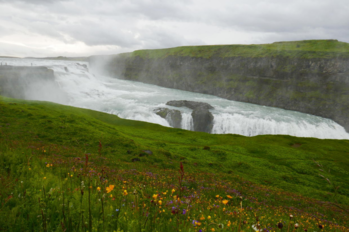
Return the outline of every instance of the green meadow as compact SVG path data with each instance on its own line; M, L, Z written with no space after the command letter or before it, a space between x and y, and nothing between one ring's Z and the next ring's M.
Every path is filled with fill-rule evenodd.
M154 124L122 119L117 116L95 111L45 102L19 100L0 96L0 231L181 231L349 231L349 140L326 140L278 135L267 135L251 137L236 135L215 135L164 127Z

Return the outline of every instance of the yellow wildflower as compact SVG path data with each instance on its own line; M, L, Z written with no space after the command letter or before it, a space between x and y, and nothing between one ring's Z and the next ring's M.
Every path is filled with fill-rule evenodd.
M101 191L101 188L99 187L97 187L97 191Z
M47 164L46 167L50 167L50 164Z
M162 201L160 200L158 201L159 205L162 205Z
M175 189L173 189L171 190L172 194L175 192Z
M228 200L223 200L222 202L225 206L229 201Z
M227 195L227 199L228 198L232 199L233 197L229 195Z
M156 200L158 196L158 194L153 194L153 199Z
M106 188L107 193L111 192L114 188L114 185L110 185L107 187Z
M205 217L202 215L200 218L200 220L205 220Z
M124 190L123 193L124 196L127 196L128 194L127 190Z
M46 180L46 177L43 177L44 180Z
M211 218L211 216L208 216L207 219L210 220Z

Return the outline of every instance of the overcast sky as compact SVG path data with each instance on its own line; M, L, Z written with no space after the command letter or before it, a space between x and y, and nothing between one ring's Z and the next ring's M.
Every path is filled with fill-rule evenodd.
M277 41L304 40L313 39L337 39L344 42L349 42L349 0L343 0L206 0L0 0L0 55L27 57L32 56L38 57L53 56L86 56L100 54L114 54L141 49L165 48L187 45L237 44L252 44L271 43Z

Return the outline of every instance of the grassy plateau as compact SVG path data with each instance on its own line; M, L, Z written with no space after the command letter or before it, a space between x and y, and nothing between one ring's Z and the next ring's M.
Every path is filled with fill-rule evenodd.
M186 46L162 49L142 50L135 51L131 53L124 53L125 56L148 58L157 59L162 59L171 56L198 57L199 58L209 58L218 56L223 58L234 57L246 57L250 58L261 57L282 57L302 59L325 58L349 58L349 44L335 40L305 40L303 41L299 41L277 42L269 44L235 45L219 45L197 46Z
M183 231L349 231L349 140L325 140L284 136L265 136L247 137L236 135L215 135L169 128L149 123L121 119L110 114L45 102L19 100L0 97L0 231Z

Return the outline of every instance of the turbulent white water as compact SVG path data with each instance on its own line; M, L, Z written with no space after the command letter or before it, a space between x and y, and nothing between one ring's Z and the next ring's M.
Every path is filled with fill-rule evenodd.
M45 66L53 70L55 74L55 80L66 94L66 96L58 98L53 89L47 90L45 86L38 86L26 95L29 100L44 100L111 113L123 118L156 123L165 126L170 126L167 121L154 113L153 110L160 107L164 107L181 110L182 114L182 129L193 130L193 121L191 115L191 110L184 107L178 108L165 105L168 100L186 100L210 103L215 109L211 111L214 116L214 122L213 133L220 134L230 133L251 136L266 134L284 134L302 137L309 137L339 139L349 139L349 135L343 127L331 120L297 112L226 100L214 96L171 89L140 83L91 74L81 64L89 64L82 62L28 59L0 59L3 64L19 66Z

